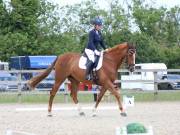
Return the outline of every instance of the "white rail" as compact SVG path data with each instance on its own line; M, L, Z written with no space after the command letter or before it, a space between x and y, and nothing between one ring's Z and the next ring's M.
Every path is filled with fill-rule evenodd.
M0 81L0 85L7 84L16 84L18 86L16 92L17 90L16 94L20 96L20 95L25 94L40 94L40 92L26 92L22 91L22 84L27 83L27 79L25 82L22 78L22 74L27 73L38 73L43 71L45 70L11 70L9 71L0 71L2 73L7 73L16 74L18 79L19 80L13 81ZM159 92L157 86L159 82L172 82L174 81L165 80L159 80L157 74L159 71L162 72L164 71L169 72L176 72L180 73L180 69L169 69L165 70L159 69L144 69L142 70L135 70L135 74L137 72L153 72L154 74L154 80L144 80L140 79L132 80L116 80L115 83L130 82L128 83L135 82L153 83L154 83L154 91L152 91L156 93ZM65 83L65 87L64 91L58 91L58 93L62 94L66 95L65 96L69 94L68 86L66 85L69 83L66 79ZM98 91L79 91L80 94L93 94L98 93ZM120 69L122 70L118 70L118 72L124 73L129 71L125 69ZM47 94L50 89L37 89L40 90L47 90L47 92L43 92L43 94ZM52 84L52 80L49 81L45 80L47 81L43 81L44 83L51 82ZM179 81L180 83L180 80L175 80L175 81ZM54 72L53 70L52 72ZM13 93L14 95L14 92Z

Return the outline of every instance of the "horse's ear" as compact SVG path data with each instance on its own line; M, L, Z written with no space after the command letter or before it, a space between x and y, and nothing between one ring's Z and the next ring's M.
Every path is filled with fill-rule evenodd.
M129 47L129 49L135 49L135 43L130 42L127 43Z

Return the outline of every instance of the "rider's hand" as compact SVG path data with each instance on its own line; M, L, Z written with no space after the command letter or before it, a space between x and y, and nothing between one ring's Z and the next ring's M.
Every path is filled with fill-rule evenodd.
M100 52L96 50L95 51L94 50L95 54L99 56L100 54Z
M108 48L103 51L106 52L109 50L109 49Z

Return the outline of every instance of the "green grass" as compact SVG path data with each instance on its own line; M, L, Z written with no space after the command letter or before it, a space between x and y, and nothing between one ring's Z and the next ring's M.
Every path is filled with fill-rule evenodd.
M0 93L0 103L16 103L17 101L17 96L13 95L5 94Z
M135 100L135 101L142 102L157 101L180 101L180 91L175 91L177 92L173 91L172 92L168 91L170 92L160 92L157 94L155 94L151 92L143 92L137 93L139 92L134 92L126 93L128 92L123 92L123 95L127 95L134 96Z
M16 94L15 93L11 94L0 93L0 103L16 103L20 102L23 103L47 103L49 99L49 94L23 94L20 96L19 96ZM62 94L57 94L54 99L54 102L57 103L63 103L67 101L69 102L73 102L71 97L69 96L71 95L66 95L66 97ZM85 103L89 102L93 102L93 95L91 94L79 94L78 96L78 100L81 102L85 102Z
M180 101L180 91L166 92L160 92L157 94L155 94L151 92L130 92L122 91L122 95L127 95L134 96L136 102L142 102L159 101ZM20 102L23 103L48 103L49 98L49 94L23 94L20 96L19 97L16 93L10 94L4 93L0 93L0 103L16 103ZM94 99L94 98L93 94L79 94L78 97L79 102L84 103L92 103ZM67 100L63 94L59 94L55 96L54 102L57 103L64 103L65 101L72 102L73 102L70 96L68 94L67 96ZM114 95L110 95L111 102L114 102L115 100L116 99L112 96Z

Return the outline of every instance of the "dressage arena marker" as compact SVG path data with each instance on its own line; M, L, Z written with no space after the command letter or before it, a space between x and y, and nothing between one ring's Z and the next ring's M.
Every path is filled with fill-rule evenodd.
M123 105L126 107L124 108L129 107L134 107L134 96L130 96L124 95L123 98Z
M23 107L25 108L16 108L15 110L18 112L24 112L39 111L47 111L47 108L45 107L33 107L29 108ZM53 111L68 111L77 110L77 107L62 107L58 108L53 108ZM97 111L98 110L118 110L118 106L107 106L103 107L98 107ZM92 107L82 107L83 110L91 110L94 108Z
M14 131L9 129L9 130L6 131L6 135L34 135L36 134L26 132L18 131Z

